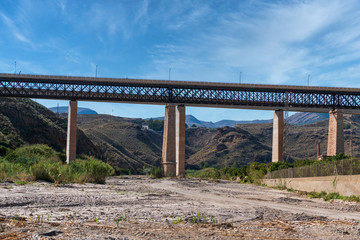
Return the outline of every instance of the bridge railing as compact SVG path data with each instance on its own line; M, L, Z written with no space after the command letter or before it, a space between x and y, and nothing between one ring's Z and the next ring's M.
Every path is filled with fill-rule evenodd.
M291 168L274 171L267 174L265 178L269 179L284 178L290 178L313 177L327 176L346 175L356 175L360 174L360 159L349 158L349 159L340 160L329 162L320 162L316 164L295 168Z

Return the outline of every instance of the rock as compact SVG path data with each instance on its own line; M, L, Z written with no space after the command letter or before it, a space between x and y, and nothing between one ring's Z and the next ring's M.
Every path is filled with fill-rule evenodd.
M228 148L227 147L225 144L221 143L217 145L217 151L221 151Z
M55 236L59 235L63 233L62 231L54 230L44 233L38 234L41 236Z
M5 225L4 224L0 224L0 232L4 232L5 230Z

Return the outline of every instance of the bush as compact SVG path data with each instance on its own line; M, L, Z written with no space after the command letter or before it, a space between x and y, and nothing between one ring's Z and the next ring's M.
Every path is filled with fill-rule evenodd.
M105 178L115 173L114 169L108 164L96 159L90 157L84 156L83 159L79 159L69 164L63 164L62 155L46 145L39 145L24 146L16 149L6 155L5 159L0 158L0 181L13 180L11 181L22 180L43 180L56 183L54 184L74 182L82 182L105 183Z
M71 175L68 170L68 166L59 161L46 160L42 160L35 164L30 167L30 172L33 177L34 180L43 180L51 182L53 182L56 184L71 182L73 180Z
M334 199L341 199L341 197L339 193L335 192L331 193L330 193L323 197L324 200L327 201Z
M262 180L267 172L267 169L266 164L262 163L255 162L251 164L248 170L248 175L250 183L261 184L261 178Z
M11 163L3 159L0 159L0 182L12 180L28 180L30 177L28 173L26 168L20 164L16 163Z
M319 193L317 192L312 192L308 193L308 197L313 198L323 198L328 195L327 194L325 191L323 191Z
M148 122L148 124L149 128L154 130L157 131L162 131L164 126L164 120L153 120L151 117Z
M36 144L38 145L33 145L25 146L18 148L13 151L10 152L4 159L12 163L18 163L24 166L29 170L30 166L35 164L41 160L50 159L51 159L55 161L59 159L57 152L55 151L50 147L46 145Z
M56 184L72 182L85 183L85 182L100 183L102 184L105 183L106 177L110 176L114 173L114 169L108 164L96 159L89 157L88 160L79 160L72 162L68 165L64 164L60 161L42 160L30 167L30 171L32 176L34 180L43 180L56 183Z
M285 169L292 167L293 167L293 165L286 162L274 162L270 163L270 164L268 168L268 171L271 172L278 170Z
M348 197L347 200L350 201L355 202L359 202L360 200L360 198L358 196L352 195Z
M190 177L194 177L202 179L208 179L219 180L217 179L221 178L221 173L218 169L212 168L204 168L206 169L202 169L193 173L190 173L189 175Z
M88 182L105 184L106 177L113 175L115 171L114 170L110 165L104 162L91 157L89 157L88 160L82 160L76 161L71 164L70 168L77 165L81 167L80 168L84 170L83 172L85 173L87 183Z
M152 167L151 172L150 174L152 178L160 178L164 177L163 169L160 167Z

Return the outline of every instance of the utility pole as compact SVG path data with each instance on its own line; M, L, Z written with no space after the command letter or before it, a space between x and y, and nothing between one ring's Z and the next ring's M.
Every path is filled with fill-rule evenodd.
M171 78L171 68L169 68L169 81Z
M310 73L308 76L307 83L308 81L308 87L310 84Z
M17 70L16 72L16 60L15 63L15 68L14 72L16 75Z
M350 157L354 156L353 155L353 131L351 128L350 135Z
M96 72L95 76L97 79L97 75L98 65L96 65Z
M241 85L241 81L242 73L240 70L239 77L239 82Z

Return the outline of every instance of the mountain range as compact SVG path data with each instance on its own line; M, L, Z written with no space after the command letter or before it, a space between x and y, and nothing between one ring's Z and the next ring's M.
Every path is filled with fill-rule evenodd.
M188 126L192 126L210 128L220 128L228 126L229 127L234 127L238 124L249 124L270 123L274 120L271 119L265 120L253 120L245 121L227 120L223 120L215 122L203 121L198 119L192 115L186 115L185 121ZM327 113L317 113L303 112L299 112L301 113L296 113L287 118L287 123L295 125L301 125L310 124L330 118ZM158 117L153 120L163 120L165 117Z
M57 107L54 107L48 108L55 113L61 114L65 114L68 113L68 106L61 106ZM97 112L91 109L87 108L78 107L77 112L79 115L86 114L98 114Z
M236 124L249 124L268 123L272 122L272 119L262 120L237 121L235 120L221 120L216 122L206 121L200 120L192 115L186 115L186 123L188 126L192 126L210 128L220 128L228 126L231 127L235 127ZM295 125L300 125L309 124L324 120L329 118L328 113L318 113L302 112L300 113L296 113L287 118L287 123ZM68 106L60 106L58 107L53 107L49 108L52 112L63 114L68 113ZM78 107L78 115L93 114L98 114L97 112L91 109ZM157 117L153 120L163 120L165 117Z

